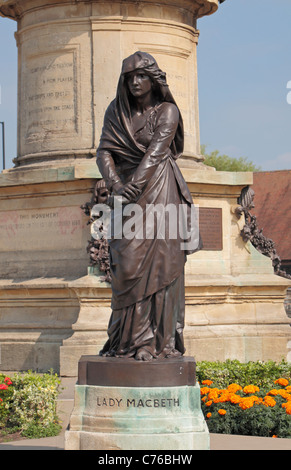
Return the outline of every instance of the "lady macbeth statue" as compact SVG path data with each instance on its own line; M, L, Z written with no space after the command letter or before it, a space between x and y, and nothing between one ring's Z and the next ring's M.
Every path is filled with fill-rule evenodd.
M185 304L184 285L184 267L187 254L200 250L201 246L196 223L194 228L192 213L193 203L189 190L176 162L183 150L183 125L180 113L166 82L166 77L152 56L143 52L137 52L124 60L116 97L109 106L105 114L104 125L97 154L97 164L109 190L121 198L123 208L138 206L141 216L137 224L139 236L110 237L109 244L112 285L112 312L108 328L108 340L99 354L120 357L133 357L138 360L148 360L181 356L185 352L183 336ZM148 219L149 209L163 207L175 215L174 222L163 212L162 222L157 216L149 229ZM128 209L121 219L122 228L128 220ZM191 243L184 243L191 232ZM184 217L177 216L181 206Z

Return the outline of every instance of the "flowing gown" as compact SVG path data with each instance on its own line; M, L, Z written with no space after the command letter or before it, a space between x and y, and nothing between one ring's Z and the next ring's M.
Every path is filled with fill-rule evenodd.
M99 354L120 357L133 357L141 349L145 349L155 358L178 356L185 353L183 335L185 308L184 281L184 267L187 255L201 249L200 240L197 226L190 250L181 248L185 239L181 230L181 219L189 233L193 227L189 227L189 211L193 203L189 190L176 162L175 138L180 120L179 110L175 104L167 102L159 103L149 111L145 119L141 120L141 126L134 132L131 127L129 118L120 112L120 105L115 99L106 112L100 144L97 153L97 164L109 188L117 181L124 183L131 181L141 189L141 194L136 202L139 206L140 210L135 221L142 236L117 239L113 236L109 243L112 284L112 312L108 327L108 340ZM155 207L177 209L175 222L166 217L156 218L150 237L146 236L148 231L147 218L149 209ZM186 209L186 218L179 218L180 204ZM176 223L176 237L169 236L170 222L172 231ZM123 228L130 219L130 215L124 215L122 219ZM160 236L161 222L164 229L163 236Z

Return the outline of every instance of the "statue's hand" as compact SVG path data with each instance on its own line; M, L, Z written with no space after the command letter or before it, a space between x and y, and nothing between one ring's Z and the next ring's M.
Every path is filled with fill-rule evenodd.
M118 181L113 187L113 192L115 195L122 196L123 199L124 197L124 202L127 204L131 202L134 202L141 193L141 190L133 183L129 182L125 184L119 183Z

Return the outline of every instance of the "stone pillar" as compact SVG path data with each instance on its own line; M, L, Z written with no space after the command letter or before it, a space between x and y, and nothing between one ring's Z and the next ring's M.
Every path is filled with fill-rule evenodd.
M105 110L114 97L122 61L126 57L139 49L154 55L162 69L166 71L169 85L183 115L185 132L184 164L204 160L200 153L196 46L199 33L196 28L196 18L215 12L218 7L218 0L167 0L134 2L117 0L112 1L36 0L0 0L0 14L17 20L18 28L16 35L18 50L18 153L15 162L17 166L55 164L63 160L69 161L78 158L94 157L98 144Z

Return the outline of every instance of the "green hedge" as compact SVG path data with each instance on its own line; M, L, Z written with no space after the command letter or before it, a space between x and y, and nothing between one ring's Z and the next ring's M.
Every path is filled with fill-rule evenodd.
M196 375L197 379L201 384L203 380L211 379L216 387L222 388L228 386L230 383L237 382L243 387L250 384L254 384L260 387L272 387L274 379L281 377L291 379L291 363L288 363L284 360L278 363L270 360L265 362L257 361L250 361L246 363L242 363L237 360L226 360L225 362L215 361L216 362L206 361L197 362L196 367Z

